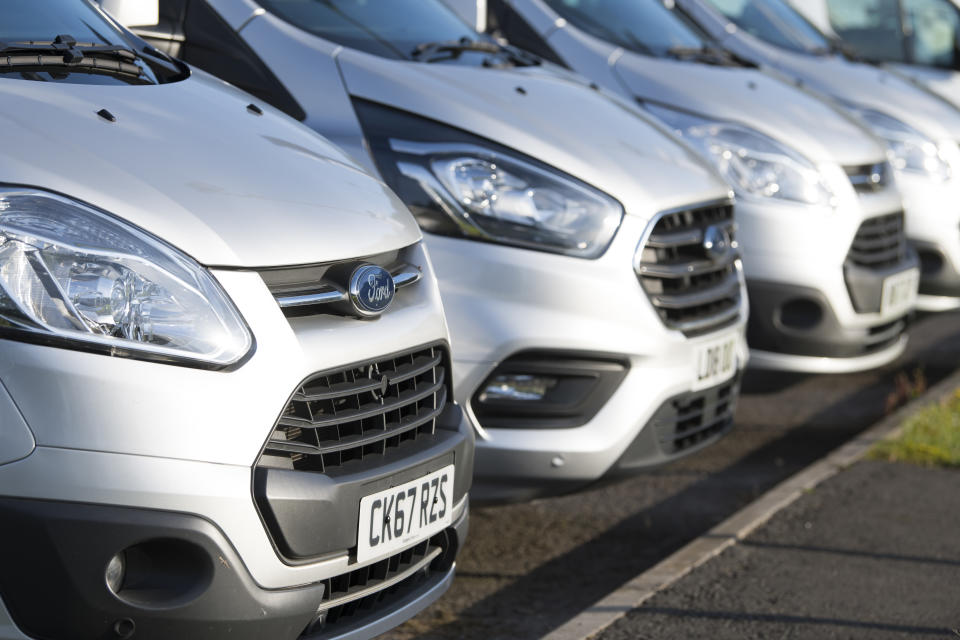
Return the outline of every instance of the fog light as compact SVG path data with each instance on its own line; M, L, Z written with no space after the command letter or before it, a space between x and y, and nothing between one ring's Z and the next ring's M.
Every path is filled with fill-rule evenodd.
M106 568L105 575L106 583L113 593L118 593L122 587L126 571L126 563L123 551L113 556Z
M511 401L534 402L542 401L551 388L557 385L558 379L554 377L512 374L498 375L491 379L478 397L481 403L501 401Z

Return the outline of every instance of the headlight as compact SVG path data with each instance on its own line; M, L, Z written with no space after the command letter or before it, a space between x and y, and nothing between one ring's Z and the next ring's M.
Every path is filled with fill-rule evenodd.
M839 103L887 144L889 160L896 170L925 174L937 180L945 181L951 178L951 168L943 150L938 144L905 123L893 117L878 111L861 107L847 103Z
M81 203L57 195L28 189L0 188L0 330L4 335L117 355L219 368L237 363L252 349L252 336L234 306L211 275L190 258L132 226Z
M623 210L617 201L583 182L515 152L458 130L437 123L368 103L357 101L355 105L381 175L406 203L426 231L465 237L586 258L599 258L610 244L622 220Z
M757 131L735 123L709 121L687 113L652 104L645 104L646 109L673 129L711 161L740 197L767 197L813 205L834 206L835 198L819 170L801 154Z

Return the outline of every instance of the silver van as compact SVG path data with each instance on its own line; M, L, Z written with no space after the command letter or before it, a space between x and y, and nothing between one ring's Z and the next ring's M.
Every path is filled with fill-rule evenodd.
M159 23L136 29L155 44L273 102L339 144L381 177L408 204L425 232L452 333L456 396L478 424L475 499L516 500L577 489L589 483L688 455L716 441L732 427L740 372L747 361L744 328L747 313L730 190L710 166L645 118L634 105L610 97L570 72L479 34L438 0L189 0L162 0Z
M887 144L888 152L904 202L907 235L918 252L922 271L918 308L929 312L960 308L960 178L960 111L944 100L889 71L850 59L837 44L820 32L784 0L676 0L679 7L731 51L785 77L845 109Z
M842 43L843 49L863 60L882 65L913 80L960 107L960 7L955 0L791 0L792 5L822 32Z
M488 0L488 27L498 36L566 64L607 89L628 98L665 123L716 166L738 194L739 234L751 304L748 334L752 366L810 372L834 373L868 369L888 363L899 356L905 345L907 323L916 301L919 271L916 254L907 246L902 202L882 145L860 126L828 104L773 77L723 50L671 3L658 0Z
M395 195L322 137L264 103L147 46L86 0L7 0L0 10L0 129L0 495L0 637L4 640L150 639L263 640L371 638L414 615L447 590L467 529L474 436L451 388L449 339L436 282L416 221Z

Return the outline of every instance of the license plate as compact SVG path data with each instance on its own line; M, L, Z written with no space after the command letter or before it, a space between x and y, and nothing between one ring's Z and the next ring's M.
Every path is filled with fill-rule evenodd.
M450 465L420 478L362 498L360 504L357 555L357 561L362 562L391 555L444 529L452 523L453 499L454 465Z
M912 269L886 278L883 283L881 303L881 314L896 314L908 312L916 304L920 275L919 269Z
M735 375L737 368L737 348L739 341L738 335L734 334L704 344L698 347L695 356L695 382L693 386L693 392L718 385L730 379Z

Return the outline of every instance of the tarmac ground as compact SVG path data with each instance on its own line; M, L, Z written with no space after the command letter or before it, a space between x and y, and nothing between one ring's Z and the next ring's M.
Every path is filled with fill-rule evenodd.
M924 468L883 462L860 462L830 479L781 512L747 538L656 595L600 634L598 640L634 640L674 638L702 638L740 640L759 638L794 639L804 638L889 640L922 637L960 637L960 471Z

